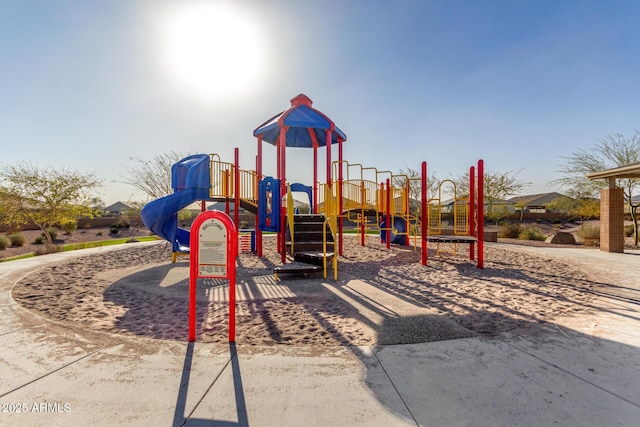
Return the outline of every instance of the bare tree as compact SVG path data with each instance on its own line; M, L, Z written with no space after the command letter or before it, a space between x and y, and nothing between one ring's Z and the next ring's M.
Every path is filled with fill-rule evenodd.
M421 171L408 167L399 169L398 174L393 176L393 185L397 187L405 187L407 178L409 181L410 210L413 215L419 216L421 209L421 199L422 195L421 190ZM427 197L432 198L437 194L439 182L435 174L432 174L427 177Z
M168 153L154 155L150 160L144 159L137 155L130 157L130 160L135 164L127 166L129 176L123 178L122 182L130 185L147 195L152 199L157 199L167 195L173 193L171 170L172 166L180 160L190 155L172 151Z
M598 142L595 146L588 150L580 148L573 152L571 156L563 157L567 161L558 171L565 176L552 182L556 185L568 189L568 193L572 195L589 196L599 196L599 189L608 187L608 182L604 180L588 180L585 175L633 163L640 162L640 132L636 130L632 138L627 138L621 134L609 135ZM617 186L623 189L625 200L630 210L633 222L635 246L638 246L638 232L637 209L640 205L632 202L632 197L640 182L640 178L622 178L617 180Z
M503 201L508 197L518 194L531 183L522 182L518 177L520 171L509 171L507 172L495 172L491 173L485 172L484 177L484 185L485 217L488 219L496 220L496 225L499 220L507 215L508 210ZM469 192L469 172L465 172L462 176L455 180L458 194L468 196Z

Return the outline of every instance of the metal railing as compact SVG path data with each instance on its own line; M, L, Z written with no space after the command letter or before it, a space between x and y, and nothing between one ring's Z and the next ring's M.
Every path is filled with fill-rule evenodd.
M337 260L338 256L336 249L337 241L337 235L336 233L337 227L338 207L336 199L333 195L331 187L324 185L325 220L323 224L323 270L324 278L327 278L327 230L329 230L333 238L334 252L332 259L332 268L334 275L334 280L338 280L338 264Z
M294 250L294 202L289 184L286 185L287 191L287 204L286 202L287 219L289 230L291 246L291 252L292 256L295 253Z
M210 197L213 199L231 199L235 197L236 184L234 181L235 173L235 165L230 162L222 162L218 154L211 154L210 175L211 182ZM258 194L258 177L256 171L239 169L239 184L238 188L240 200L241 199L257 206Z

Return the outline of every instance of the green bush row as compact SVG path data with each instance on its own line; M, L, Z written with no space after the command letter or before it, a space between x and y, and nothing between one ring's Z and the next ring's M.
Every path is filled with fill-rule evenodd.
M5 249L10 246L14 246L18 247L23 246L26 242L25 236L19 233L13 233L7 236L0 236L1 241L0 244L0 249Z
M526 240L545 241L546 237L538 228L534 227L523 227L518 237L522 240Z
M5 236L0 236L0 250L4 250L5 249L11 245L11 241Z
M517 223L506 223L501 226L498 233L498 237L526 240L535 240L539 241L547 239L546 237L538 228L534 226L528 227L524 227Z
M584 239L599 239L600 237L600 227L598 226L586 225L582 225L578 230L576 234L580 237Z

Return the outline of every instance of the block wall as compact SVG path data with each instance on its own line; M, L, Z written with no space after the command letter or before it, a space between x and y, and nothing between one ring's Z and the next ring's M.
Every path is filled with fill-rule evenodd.
M624 197L623 190L618 188L613 189L607 188L601 190L601 215L600 222L601 226L600 233L600 251L624 253Z

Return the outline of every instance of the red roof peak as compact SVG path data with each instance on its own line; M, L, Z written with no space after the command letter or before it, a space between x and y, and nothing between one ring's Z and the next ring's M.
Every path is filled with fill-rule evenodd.
M291 103L291 107L297 107L303 105L307 107L311 108L313 102L310 98L303 94L299 94L290 101Z

